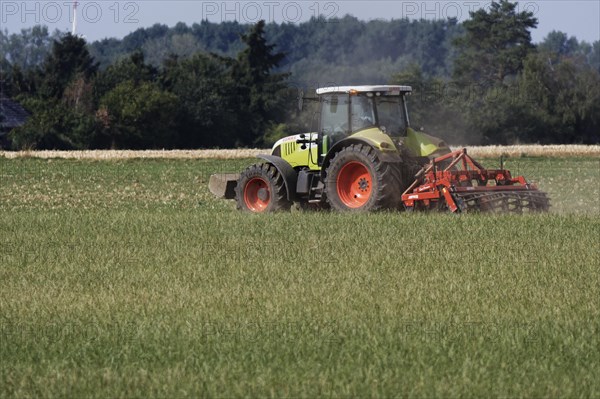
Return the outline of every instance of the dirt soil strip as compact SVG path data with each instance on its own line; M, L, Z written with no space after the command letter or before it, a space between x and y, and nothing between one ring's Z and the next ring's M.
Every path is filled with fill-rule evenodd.
M149 150L145 151L115 150L64 151L21 151L17 152L5 151L0 151L0 157L11 158L24 158L28 157L39 158L87 159L98 160L148 158L181 159L229 159L252 158L259 154L269 154L271 149L215 149L213 150ZM467 147L469 154L476 158L496 158L502 155L508 157L536 156L551 157L592 156L600 156L600 145L514 145L512 146L477 146ZM456 149L461 147L452 147Z

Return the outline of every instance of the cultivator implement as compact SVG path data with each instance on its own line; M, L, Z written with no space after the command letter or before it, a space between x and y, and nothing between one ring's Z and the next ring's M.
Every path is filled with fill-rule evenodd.
M448 210L452 212L501 212L518 213L546 211L549 207L549 201L547 195L538 189L535 184L529 183L521 176L513 178L508 170L502 169L486 169L475 160L468 155L466 149L455 151L434 159L417 173L415 182L402 194L403 204L407 210Z

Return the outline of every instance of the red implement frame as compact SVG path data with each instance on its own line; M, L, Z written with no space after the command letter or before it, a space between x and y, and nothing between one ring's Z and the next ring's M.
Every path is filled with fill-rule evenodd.
M444 205L452 212L466 211L468 201L470 206L476 202L481 211L480 205L486 202L491 203L500 197L504 198L515 197L533 204L530 208L540 210L548 207L547 199L544 193L539 192L536 186L527 182L524 177L520 176L513 178L509 170L501 169L486 169L467 154L467 150L464 148L434 159L417 174L415 182L403 193L402 198L403 203L407 210L420 209L444 209Z

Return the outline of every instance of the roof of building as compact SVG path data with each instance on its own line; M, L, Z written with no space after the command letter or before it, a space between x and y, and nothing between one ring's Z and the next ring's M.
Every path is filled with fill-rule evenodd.
M21 105L7 97L4 94L0 93L0 130L8 130L23 125L26 121L29 115L29 114Z
M338 86L319 88L315 91L319 95L331 93L360 93L377 92L384 93L388 95L399 95L402 93L412 92L412 87L408 86L390 85L370 85L366 86Z

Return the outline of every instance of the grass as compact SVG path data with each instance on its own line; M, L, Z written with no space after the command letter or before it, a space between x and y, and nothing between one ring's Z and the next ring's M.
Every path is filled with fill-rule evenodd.
M510 158L505 166L537 181L553 200L551 214L511 216L380 213L372 214L301 213L252 215L238 213L231 202L212 199L206 187L210 173L237 170L253 160L50 160L25 158L0 161L0 397L186 397L190 396L361 397L370 396L455 397L459 396L600 397L600 349L600 217L600 161L590 158Z

